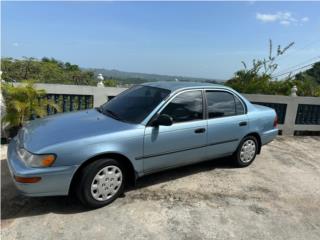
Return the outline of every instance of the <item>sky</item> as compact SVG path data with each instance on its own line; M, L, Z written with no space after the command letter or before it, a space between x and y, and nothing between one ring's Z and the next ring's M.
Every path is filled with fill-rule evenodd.
M52 57L62 61L68 61L83 67L114 69L126 71L209 78L225 80L231 78L236 71L242 68L241 60L250 65L253 59L268 57L268 43L271 38L275 47L279 44L285 46L291 42L295 42L294 46L288 50L287 54L278 58L279 67L275 74L280 74L289 70L320 60L320 2L155 2L9 2L1 1L1 57L20 58L24 56L37 58Z

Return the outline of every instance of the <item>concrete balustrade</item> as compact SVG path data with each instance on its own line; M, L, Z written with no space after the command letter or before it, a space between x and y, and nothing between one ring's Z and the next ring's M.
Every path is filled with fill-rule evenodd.
M123 91L127 89L125 88L111 87L97 87L93 86L75 85L52 84L51 84L35 84L36 88L40 89L44 89L49 94L60 94L81 95L93 95L94 107L97 107L104 103L108 100L108 96L115 96L122 92Z
M301 104L315 105L320 106L320 97L309 97L287 96L273 95L251 94L243 94L249 101L256 102L278 103L287 104L285 119L284 124L279 124L279 128L282 132L283 135L293 135L295 131L320 131L320 125L295 124L296 119L298 110L298 105Z
M296 124L296 120L298 108L299 104L303 104L314 105L320 106L320 97L310 97L288 96L272 95L250 94L243 94L247 99L253 102L274 103L279 103L286 104L285 120L283 124L279 124L279 128L282 132L283 135L294 135L295 131L320 131L320 125ZM59 94L82 95L93 95L94 107L99 106L108 100L108 97L116 96L127 88L109 87L103 87L85 86L73 85L51 84L36 84L37 89L45 89L48 94ZM318 113L316 117L320 117Z

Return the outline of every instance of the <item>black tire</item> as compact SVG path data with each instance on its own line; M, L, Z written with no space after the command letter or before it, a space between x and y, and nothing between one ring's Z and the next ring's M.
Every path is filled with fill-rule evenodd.
M123 193L125 184L125 175L124 168L119 161L112 159L100 159L91 163L82 170L80 178L79 184L77 184L76 189L77 196L80 201L85 207L90 208L99 208L107 205L111 203ZM105 200L98 200L92 195L95 193L91 193L91 186L96 175L103 169L108 166L112 167L113 166L117 167L121 172L122 176L122 181L120 186L117 186L117 189L113 196ZM104 196L104 194L100 194ZM111 177L110 180L111 182ZM113 177L112 180L113 182Z
M236 165L239 167L245 167L250 165L254 160L258 151L258 142L255 136L249 135L242 139L234 155ZM248 159L244 159L244 158L241 153L241 151L243 147L246 143L254 143L255 147L254 154L252 151L253 156Z

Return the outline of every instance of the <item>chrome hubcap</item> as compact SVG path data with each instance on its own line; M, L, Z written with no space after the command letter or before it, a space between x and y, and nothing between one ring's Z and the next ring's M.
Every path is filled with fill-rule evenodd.
M104 201L109 199L115 195L119 190L123 179L121 169L116 166L111 165L104 168L99 171L94 178L91 185L91 193L94 199L98 200L99 201Z
M246 140L243 144L240 153L240 160L245 163L251 162L253 158L254 158L256 150L256 145L254 141L249 139L250 140Z

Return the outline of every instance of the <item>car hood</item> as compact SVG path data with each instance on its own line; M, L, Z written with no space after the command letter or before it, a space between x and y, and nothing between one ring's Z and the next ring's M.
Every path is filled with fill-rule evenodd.
M116 120L101 113L94 109L89 110L55 115L44 118L31 121L24 126L19 132L17 137L20 145L31 152L36 153L43 148L56 144L90 137L95 136L102 135L119 131L128 130L137 127L137 125L126 123Z

